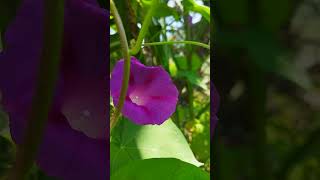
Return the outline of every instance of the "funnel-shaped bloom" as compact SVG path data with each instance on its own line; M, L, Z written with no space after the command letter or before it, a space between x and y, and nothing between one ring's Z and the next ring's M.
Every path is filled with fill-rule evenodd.
M109 16L106 10L101 9L95 0L65 0L64 38L62 48L60 74L51 111L49 117L43 140L37 155L37 165L50 176L65 180L103 180L107 179L108 154L107 141L108 143L107 132L108 92L108 40L108 22ZM15 19L10 25L5 34L6 48L0 55L0 90L2 94L2 103L9 114L11 135L16 143L20 144L23 138L27 117L31 106L35 88L43 43L43 23L44 7L43 0L22 0Z
M161 67L148 67L142 64L135 58L131 56L131 67L129 85L127 94L122 111L123 115L138 124L156 124L160 125L170 117L174 113L178 99L178 91L172 81L168 73ZM111 85L111 93L115 105L118 104L123 76L124 64L124 60L118 61L113 70L110 83Z

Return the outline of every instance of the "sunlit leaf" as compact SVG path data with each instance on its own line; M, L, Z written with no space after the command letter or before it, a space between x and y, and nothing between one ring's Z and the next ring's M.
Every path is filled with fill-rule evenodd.
M131 161L144 159L157 158L176 158L181 160L192 164L198 166L203 164L197 161L186 140L184 136L177 126L170 120L168 120L160 126L156 125L149 125L141 126L134 124L128 119L122 118L118 124L113 131L112 135L111 144L110 154L111 158L110 162L111 168L111 173L114 172L121 167L127 164Z

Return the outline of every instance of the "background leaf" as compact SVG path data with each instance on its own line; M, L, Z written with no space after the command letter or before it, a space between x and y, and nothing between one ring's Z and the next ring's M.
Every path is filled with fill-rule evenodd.
M231 49L234 48L242 48L247 51L249 55L257 66L267 73L271 73L281 77L294 83L302 88L306 89L310 89L313 87L312 83L305 70L300 68L293 64L291 60L292 52L287 48L279 44L279 41L270 33L264 30L251 28L246 32L227 32L219 33L218 40L220 45Z

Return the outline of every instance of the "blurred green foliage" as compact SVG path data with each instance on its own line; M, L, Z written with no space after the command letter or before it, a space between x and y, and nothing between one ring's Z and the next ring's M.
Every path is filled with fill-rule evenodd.
M221 97L221 104L218 116L220 120L218 129L213 142L213 167L212 171L215 180L231 180L235 179L248 180L254 180L258 179L265 180L312 180L320 178L319 154L320 150L319 140L320 136L320 103L319 44L318 27L315 22L319 22L319 14L320 1L304 1L287 0L282 1L268 0L247 0L233 1L228 0L224 1L216 1L213 17L218 31L214 35L216 43L215 56L213 69L214 75L214 81Z

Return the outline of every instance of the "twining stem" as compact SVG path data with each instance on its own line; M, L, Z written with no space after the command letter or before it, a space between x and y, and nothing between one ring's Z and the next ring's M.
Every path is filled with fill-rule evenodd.
M166 42L159 42L145 43L141 45L144 46L150 46L163 45L167 45L182 44L186 44L198 46L208 49L210 49L210 45L209 45L202 43L194 41L168 41Z
M130 57L128 43L122 21L117 9L113 1L114 0L110 0L110 9L115 19L117 30L119 34L120 38L120 42L124 59L124 69L122 83L120 95L119 100L114 113L110 120L110 130L111 132L114 126L115 126L120 115L120 113L123 107L128 88L129 81L130 75Z
M210 24L210 7L203 5L198 4L195 0L184 0L183 3L185 3L184 6L189 8L189 10L194 11L200 13Z
M193 93L193 87L190 81L187 81L187 89L189 108L189 112L190 118L193 122L195 120L194 117L194 108L193 104L194 100ZM193 70L192 69L192 50L193 50L190 45L187 45L186 48L185 55L186 53L187 62L187 66L189 71ZM191 30L190 25L188 22L189 15L185 15L184 19L185 25L186 38L189 39L191 39Z
M253 179L265 180L269 180L274 178L271 178L270 163L268 156L268 151L266 151L268 146L267 141L267 131L266 127L267 123L266 115L267 95L268 84L267 75L256 63L258 60L253 58L249 56L248 67L247 88L249 104L248 115L248 121L251 127L252 137L252 148L253 150L252 155L255 174L254 173ZM262 17L260 11L259 13L260 1L258 0L250 0L248 7L249 23L251 27L256 28L260 28ZM261 44L256 44L257 46L261 46ZM267 53L267 51L264 52Z
M152 19L152 17L159 3L159 0L152 0L151 6L143 22L142 27L140 31L137 39L135 43L133 48L130 50L130 54L133 55L137 54L140 51L143 40L147 33Z
M248 89L249 107L248 111L249 117L248 119L252 127L253 137L252 135L253 148L253 152L252 154L253 158L253 162L255 166L255 179L266 180L272 179L268 177L270 176L268 166L268 160L266 150L267 143L266 140L266 123L267 123L265 114L267 95L267 85L266 76L264 72L255 64L253 59L250 59L249 69L248 84Z
M64 0L44 0L44 39L38 78L35 94L32 104L31 111L28 117L28 123L25 130L25 135L22 144L19 144L17 148L16 162L9 173L8 180L22 180L26 178L27 174L32 167L38 148L43 136L46 123L48 118L48 114L51 107L56 81L58 76L60 60L60 52L62 43L64 10Z
M210 7L204 5L200 5L195 3L193 7L193 9L194 11L199 13L204 16L204 17L210 24Z

